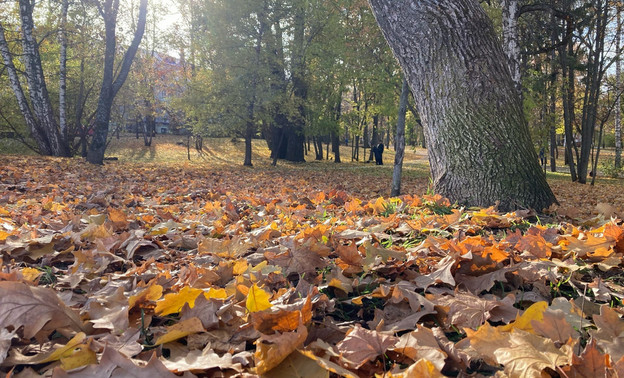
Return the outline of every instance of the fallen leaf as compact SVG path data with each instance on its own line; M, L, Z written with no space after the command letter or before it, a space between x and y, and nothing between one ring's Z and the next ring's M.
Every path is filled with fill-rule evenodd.
M306 326L301 322L296 331L272 335L262 335L256 342L256 350L254 357L257 374L263 374L271 370L277 366L299 347L303 344L308 334Z
M372 360L385 353L387 349L395 346L398 342L399 338L389 335L380 333L376 331L366 330L356 323L356 326L347 333L344 340L338 343L336 346L345 360L347 364L357 369L367 362Z
M272 305L269 300L270 296L267 292L262 289L255 284L253 284L249 289L246 301L246 307L249 312L263 311L272 307Z
M174 341L187 336L193 333L197 333L205 331L202 324L201 320L196 317L194 317L177 323L173 325L166 328L166 333L159 337L154 343L154 345L159 345L170 342Z
M571 360L572 351L570 347L556 348L552 341L541 337L515 328L510 334L509 345L494 351L493 353L498 363L504 365L506 374L516 377L542 377L542 373L546 367L556 371L558 367L567 365Z
M54 290L41 287L32 287L20 282L6 282L0 282L0 329L11 327L17 329L23 326L23 331L24 338L29 339L40 333L50 333L55 330L67 328L77 332L82 331L83 325L76 313L62 302Z

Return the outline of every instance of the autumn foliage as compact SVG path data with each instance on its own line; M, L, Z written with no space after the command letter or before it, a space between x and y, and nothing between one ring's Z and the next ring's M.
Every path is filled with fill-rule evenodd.
M102 167L86 166L81 160L3 158L0 170L0 371L10 376L107 377L241 376L255 374L271 377L303 377L344 376L429 377L476 373L515 377L540 377L547 375L567 377L624 376L624 323L622 319L624 231L621 220L599 216L582 226L559 221L548 224L530 211L502 214L493 209L461 208L436 195L407 195L390 199L353 192L315 180L317 172L284 178L279 170L214 169L113 163Z

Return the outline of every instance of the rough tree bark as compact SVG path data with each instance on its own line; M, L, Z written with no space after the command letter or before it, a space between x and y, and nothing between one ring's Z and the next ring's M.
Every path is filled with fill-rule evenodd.
M540 168L537 155L531 141L520 98L514 86L504 53L487 16L476 0L368 0L384 35L403 69L415 97L419 113L426 127L425 131L434 188L439 193L458 203L479 206L489 206L498 203L500 209L506 210L524 207L541 210L553 204L556 200Z
M395 197L400 195L402 168L405 146L405 127L407 107L407 103L409 91L409 87L406 79L404 77L399 104L396 134L395 158L392 182L391 196Z
M117 49L116 36L116 29L119 0L105 0L101 2L97 0L96 4L105 24L105 46L104 65L102 83L96 111L93 137L87 153L87 161L93 164L103 164L109 129L109 125L113 101L117 93L124 84L144 33L147 13L147 0L140 0L138 21L132 42L126 51L119 67L115 67L115 57ZM114 69L118 69L117 77L115 77Z

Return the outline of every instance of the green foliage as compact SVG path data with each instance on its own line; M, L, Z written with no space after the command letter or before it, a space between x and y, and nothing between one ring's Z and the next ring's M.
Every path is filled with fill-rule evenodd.
M620 177L624 175L624 167L622 167L616 168L614 160L610 159L606 159L600 163L600 171L602 171L605 176L612 178L616 178Z

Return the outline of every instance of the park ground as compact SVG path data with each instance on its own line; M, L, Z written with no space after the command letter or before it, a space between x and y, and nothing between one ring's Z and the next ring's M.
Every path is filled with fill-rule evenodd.
M315 161L313 147L307 156L305 164L295 164L279 161L277 167L271 167L270 152L264 140L253 140L253 166L258 172L271 171L281 172L285 175L302 175L314 180L317 187L330 189L338 187L366 199L389 196L394 157L394 150L388 147L384 154L384 166L380 167L363 159L351 161L351 147L341 145L341 164L333 163L333 153L328 154L331 160ZM249 172L242 165L244 154L244 143L242 139L216 138L205 139L202 154L191 147L189 161L185 137L160 135L154 138L152 147L145 147L142 138L138 139L131 135L127 135L112 140L106 156L117 157L121 163L135 163L160 164L176 166L182 165L210 169L239 169L243 172ZM624 179L607 178L599 172L595 186L572 183L567 168L559 158L556 173L547 172L548 181L560 204L551 209L556 214L569 220L584 221L602 213L615 212L624 216ZM402 193L421 195L428 191L430 183L429 166L426 149L407 146L404 160L403 171ZM611 148L601 151L601 161L613 161L614 152ZM563 156L563 148L559 146L560 156ZM366 150L367 158L370 150ZM364 156L363 150L359 153Z
M351 161L349 147L341 147L342 162L314 161L311 153L305 163L271 162L265 141L254 140L253 167L243 167L243 140L205 139L203 150L187 149L184 136L156 136L150 148L132 136L112 139L104 166L89 165L83 158L55 158L10 154L0 155L0 373L15 377L81 377L108 370L117 376L186 377L230 376L247 373L274 376L414 377L467 376L473 374L508 376L624 376L624 310L624 241L622 180L599 177L595 186L572 183L562 169L547 178L560 203L542 214L520 211L503 214L494 209L461 208L430 192L426 150L407 148L401 198L388 199L394 154L391 148L384 155L385 166Z

